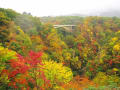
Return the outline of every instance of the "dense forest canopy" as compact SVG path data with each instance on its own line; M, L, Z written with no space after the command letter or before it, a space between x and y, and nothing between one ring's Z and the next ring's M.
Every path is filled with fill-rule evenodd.
M91 16L87 17L71 16L44 17L37 17L33 16L29 13L25 13L21 14L11 9L0 8L0 90L19 90L17 89L24 90L75 90L73 89L80 90L86 87L86 90L100 90L98 89L104 90L114 88L118 88L120 85L120 26L120 18L116 17L105 17ZM55 29L53 25L72 25L72 24L77 26L72 30L67 30L61 27ZM93 87L87 87L91 85ZM84 87L80 86L83 85Z

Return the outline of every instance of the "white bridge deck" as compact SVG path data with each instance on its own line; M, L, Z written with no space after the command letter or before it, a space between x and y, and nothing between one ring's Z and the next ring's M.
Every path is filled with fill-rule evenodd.
M54 28L58 28L62 27L68 29L74 30L74 28L78 25L54 25L53 24Z
M68 27L71 26L69 27L73 26L77 26L75 25L52 25L55 27L64 26L62 27L66 26L64 27Z

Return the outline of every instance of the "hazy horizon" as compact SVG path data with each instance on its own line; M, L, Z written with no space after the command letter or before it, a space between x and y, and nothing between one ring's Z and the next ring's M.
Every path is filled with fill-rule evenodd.
M3 8L9 8L21 13L25 12L30 13L34 16L57 16L64 15L75 14L90 15L94 14L99 15L99 13L109 11L115 10L113 11L119 11L120 7L119 2L120 4L120 1L118 0L83 0L85 1L81 0L51 0L53 1L47 0L28 0L30 1L26 0L18 0L20 1L14 0L0 0L0 7Z

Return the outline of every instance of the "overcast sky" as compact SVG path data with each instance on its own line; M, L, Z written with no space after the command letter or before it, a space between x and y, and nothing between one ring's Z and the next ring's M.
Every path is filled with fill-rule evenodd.
M120 0L0 0L0 7L5 8L10 8L16 11L21 13L25 11L30 13L35 16L49 16L53 15L51 16L60 15L64 15L76 13L83 14L88 14L94 12L99 12L109 10L113 10L115 9L120 10Z

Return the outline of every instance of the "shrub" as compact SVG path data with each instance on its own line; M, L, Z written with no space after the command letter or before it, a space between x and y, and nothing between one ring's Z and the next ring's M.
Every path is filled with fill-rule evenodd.
M45 61L44 64L44 72L47 78L48 79L49 79L52 85L52 87L56 86L57 84L59 86L60 83L66 83L70 81L73 77L73 75L71 69L67 67L63 66L63 64L61 63L57 63L53 61Z
M108 75L107 75L103 72L99 72L93 80L94 82L95 83L102 86L105 85L109 85L113 84L111 85L116 84L120 84L120 78L119 77L115 75L110 75L112 76Z

